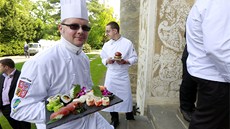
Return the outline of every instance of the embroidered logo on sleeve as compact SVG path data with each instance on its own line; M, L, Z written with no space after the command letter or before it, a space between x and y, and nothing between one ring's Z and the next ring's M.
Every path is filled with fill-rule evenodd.
M17 106L18 106L21 101L20 99L16 99L13 105L14 110Z
M18 84L18 85L16 93L17 96L23 98L25 97L30 87L31 83L23 81L24 80L20 80Z

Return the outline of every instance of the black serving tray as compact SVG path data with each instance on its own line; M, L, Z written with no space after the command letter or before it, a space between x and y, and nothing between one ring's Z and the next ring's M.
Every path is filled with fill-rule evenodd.
M115 95L114 94L111 101L110 99L110 105L106 106L87 106L85 102L84 105L83 105L86 110L83 112L75 115L75 114L70 113L69 115L65 116L59 120L53 121L55 122L50 122L50 115L54 112L51 112L46 109L46 123L47 129L53 128L61 125L73 120L81 118L88 115L99 111L103 109L114 105L119 103L123 101L123 100L118 97Z

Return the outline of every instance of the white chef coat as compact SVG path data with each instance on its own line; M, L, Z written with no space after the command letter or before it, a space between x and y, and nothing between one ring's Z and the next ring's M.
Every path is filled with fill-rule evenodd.
M14 97L12 101L11 108L12 108L11 117L17 120L30 122L35 123L38 129L44 129L45 127L45 101L49 96L53 96L57 94L69 94L73 84L79 84L86 87L91 90L92 82L90 74L89 60L84 52L80 52L81 48L76 47L67 41L63 37L60 43L49 49L41 53L38 53L35 57L28 61L24 64L18 82ZM98 113L94 113L94 114L86 116L80 119L74 120L72 121L57 127L57 129L95 129L112 129L113 127Z
M191 75L196 77L201 78L208 80L212 80L222 82L230 82L230 13L229 9L230 5L230 0L197 0L190 12L187 19L186 28L186 38L187 46L189 54L187 61L187 65L188 71ZM225 13L224 16L220 14Z
M102 111L113 112L131 112L132 110L132 96L131 91L130 80L128 70L130 66L137 62L137 54L133 45L131 41L123 37L121 37L116 41L111 39L106 43L104 45L101 52L102 63L107 67L106 77L105 80L105 84L104 84L107 88L107 89L123 100L123 102L115 105L111 107L105 109ZM122 54L122 59L127 60L131 63L129 64L120 65L116 63L116 62L112 64L106 64L106 60L111 57L113 58L115 53L116 52L121 52Z

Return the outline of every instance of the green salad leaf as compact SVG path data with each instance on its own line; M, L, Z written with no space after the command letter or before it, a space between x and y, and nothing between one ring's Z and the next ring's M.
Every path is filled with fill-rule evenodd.
M73 84L74 87L70 90L70 94L71 98L75 98L77 95L81 90L81 86L78 84Z
M92 87L93 93L94 95L98 97L103 97L99 86L94 86Z

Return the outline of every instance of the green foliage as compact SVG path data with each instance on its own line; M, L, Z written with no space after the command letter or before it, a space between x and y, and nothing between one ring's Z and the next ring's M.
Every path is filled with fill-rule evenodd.
M86 42L83 46L83 50L86 54L87 53L91 52L91 46L87 43Z
M13 40L7 43L1 43L0 46L0 56L4 56L17 55L23 55L24 53L23 47L24 43L25 42L15 41Z
M3 116L0 117L0 122L3 129L12 129L12 128L5 117Z
M38 32L38 31L35 30L40 30L42 25L37 22L37 21L30 13L31 8L32 10L31 2L28 0L8 0L4 2L3 3L1 7L0 5L0 16L1 20L0 25L0 43L15 41L30 41L37 37L36 36Z
M32 12L34 16L35 17L40 20L41 20L43 27L40 31L40 38L39 36L37 40L34 40L37 41L40 39L43 39L56 40L60 39L60 35L58 30L57 25L60 21L60 9L59 0L49 0L47 1L42 0L38 1L34 4Z
M106 24L110 22L111 21L115 21L117 20L113 17L113 13L114 13L112 8L107 8L102 4L98 3L98 0L92 0L90 1L92 2L88 3L88 7L90 14L89 18L91 26L91 30L89 34L88 41L87 41L93 49L100 49L103 45L103 44L106 40L105 34L105 30Z
M31 0L0 0L0 56L11 55L19 55L23 54L23 48L24 42L37 42L41 39L58 40L60 39L60 34L58 30L57 26L60 22L60 0L37 0L36 3ZM96 49L100 49L103 45L106 40L105 33L105 27L108 22L117 20L113 16L113 8L107 8L102 4L99 3L98 0L91 0L87 4L89 11L89 20L92 28L89 34L88 41L87 41L91 48Z

